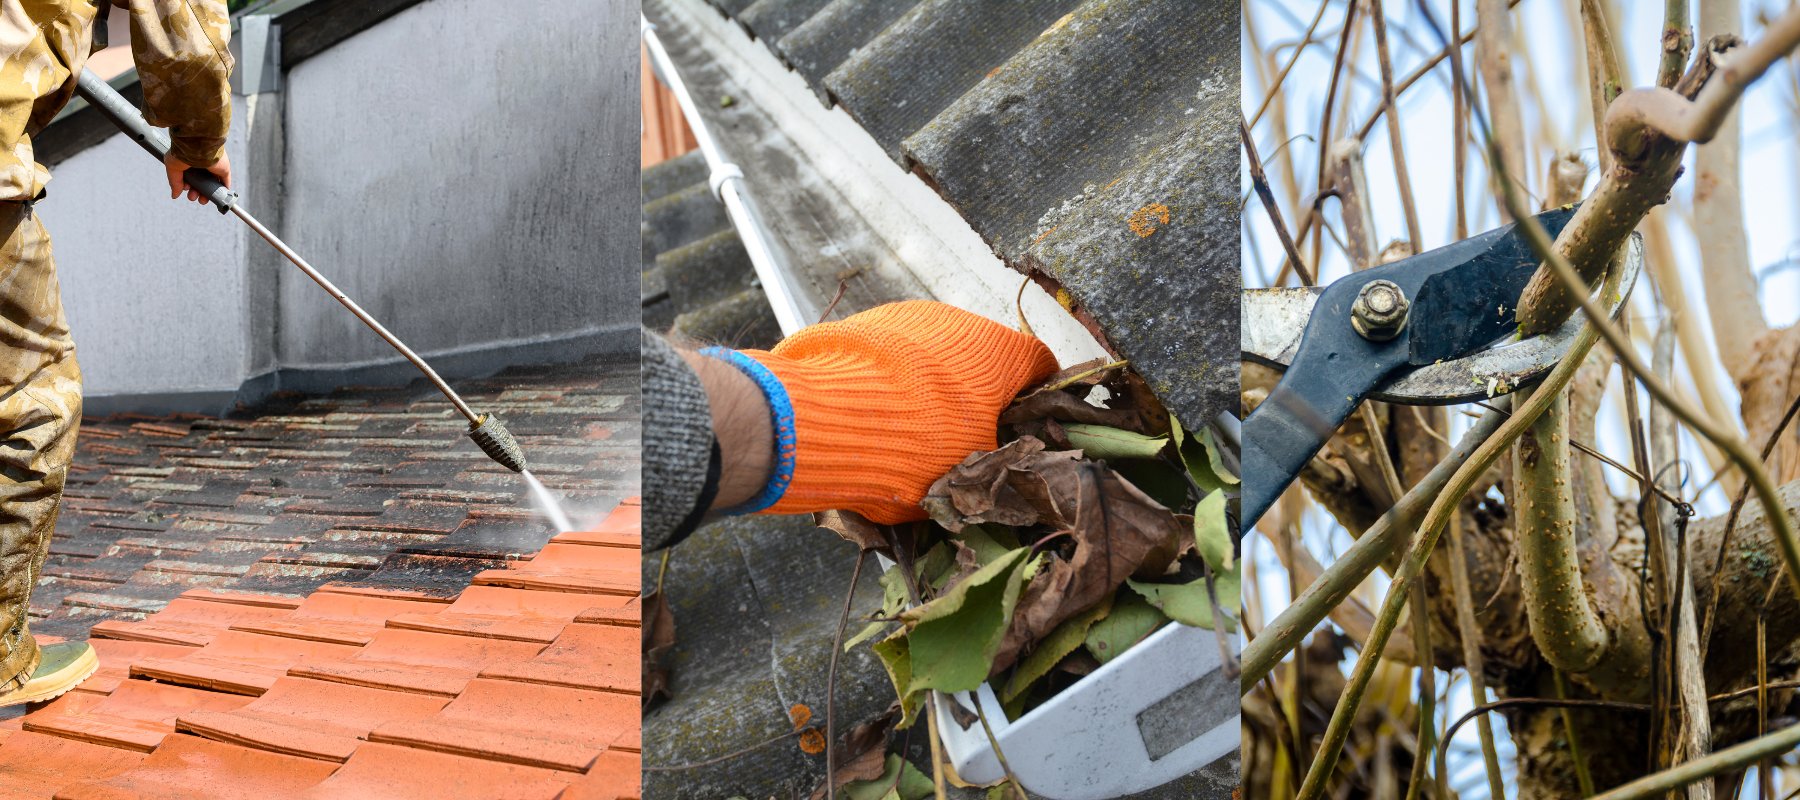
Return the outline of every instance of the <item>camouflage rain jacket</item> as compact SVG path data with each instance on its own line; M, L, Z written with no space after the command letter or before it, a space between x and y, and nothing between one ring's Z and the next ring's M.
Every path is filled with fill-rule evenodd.
M109 0L112 4L129 10L132 51L145 96L145 117L154 125L171 128L174 156L192 165L213 165L221 156L230 121L230 21L225 0ZM108 0L0 0L0 193L0 200L36 199L50 178L47 170L35 160L31 137L43 129L73 96L77 78L90 53L92 20Z

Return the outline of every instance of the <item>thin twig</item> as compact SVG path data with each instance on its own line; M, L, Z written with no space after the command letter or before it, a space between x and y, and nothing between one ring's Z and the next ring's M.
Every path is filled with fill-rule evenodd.
M1000 766L1007 782L1011 787L1019 800L1029 800L1029 797L1014 773L985 715L984 706L977 697L976 706L976 715L982 726L984 732Z
M861 573L868 551L859 549L831 652L828 670L825 710L826 722L826 776L827 800L835 800L836 772L835 756L836 748L835 721L835 688L839 656L843 648L843 641Z
M1290 263L1306 285L1315 284L1313 276L1298 252L1295 242L1288 231L1265 174L1248 124L1240 116L1240 131L1254 188L1285 251Z
M1687 0L1666 0L1664 24L1660 45L1662 50L1656 84L1661 87L1672 88L1683 72L1689 55L1693 47L1694 39Z
M1326 10L1331 4L1330 0L1322 0L1316 13L1301 39L1301 44L1295 48L1293 54L1276 76L1256 111L1250 117L1249 125L1253 126L1259 122L1263 113L1267 110L1280 92L1287 76L1301 57L1306 48L1313 40L1313 34L1323 17Z
M1581 754L1577 732L1570 705L1559 706L1559 714L1569 746L1571 765L1577 776L1577 783L1581 790L1583 796L1591 796L1595 791L1595 785L1586 761ZM1561 671L1553 669L1552 673L1555 687L1559 699L1569 700L1566 679Z
M1409 240L1415 253L1423 252L1424 248L1418 215L1404 155L1404 146L1399 115L1390 113L1387 117L1390 144L1400 199L1407 227ZM1395 104L1396 92L1393 80L1393 70L1387 42L1387 29L1381 0L1373 0L1372 21L1381 75L1384 104L1391 107Z
M1745 768L1766 757L1782 754L1800 745L1800 725L1794 725L1780 731L1762 736L1672 768L1636 780L1596 796L1595 800L1645 800L1662 797L1665 793L1697 781Z
M1481 652L1481 631L1473 606L1472 588L1468 573L1461 515L1455 515L1449 520L1451 573L1457 621L1473 703L1478 706L1487 702L1485 659ZM1505 794L1492 727L1486 717L1480 717L1477 728L1491 798L1504 798ZM1453 733L1453 729L1446 731L1439 748L1438 778L1442 797L1450 797L1447 768L1442 759L1443 743L1447 743Z

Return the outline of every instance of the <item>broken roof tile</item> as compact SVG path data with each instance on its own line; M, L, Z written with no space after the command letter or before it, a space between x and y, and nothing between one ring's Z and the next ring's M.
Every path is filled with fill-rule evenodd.
M375 728L392 722L427 718L445 706L445 698L294 677L279 678L261 697L234 711L198 711L181 714L175 725L184 732L280 753L334 761L348 760L360 740Z
M164 739L162 745L141 763L109 778L70 786L56 793L59 800L186 800L196 796L197 787L205 787L206 796L215 800L285 800L329 777L338 766L334 763L269 752L177 733Z
M373 742L365 744L332 776L300 795L308 800L363 800L377 796L386 800L487 800L494 797L554 798L570 783L569 773Z

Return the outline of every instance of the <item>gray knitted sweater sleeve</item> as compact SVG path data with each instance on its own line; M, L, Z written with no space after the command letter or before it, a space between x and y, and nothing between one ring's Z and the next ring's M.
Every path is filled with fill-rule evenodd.
M643 400L642 425L643 547L651 551L675 544L692 530L704 510L702 503L710 505L709 471L715 442L708 400L696 374L668 343L647 330L642 333L641 392Z

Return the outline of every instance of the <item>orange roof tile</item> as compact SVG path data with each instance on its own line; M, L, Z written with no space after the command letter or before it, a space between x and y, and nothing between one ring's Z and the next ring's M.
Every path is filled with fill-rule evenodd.
M489 798L636 798L639 793L639 694L638 503L631 499L592 531L563 534L531 558L488 571L452 598L380 586L329 584L302 598L191 590L141 621L110 620L92 628L102 669L78 690L0 722L0 797L54 797L66 800L159 800L163 798Z

